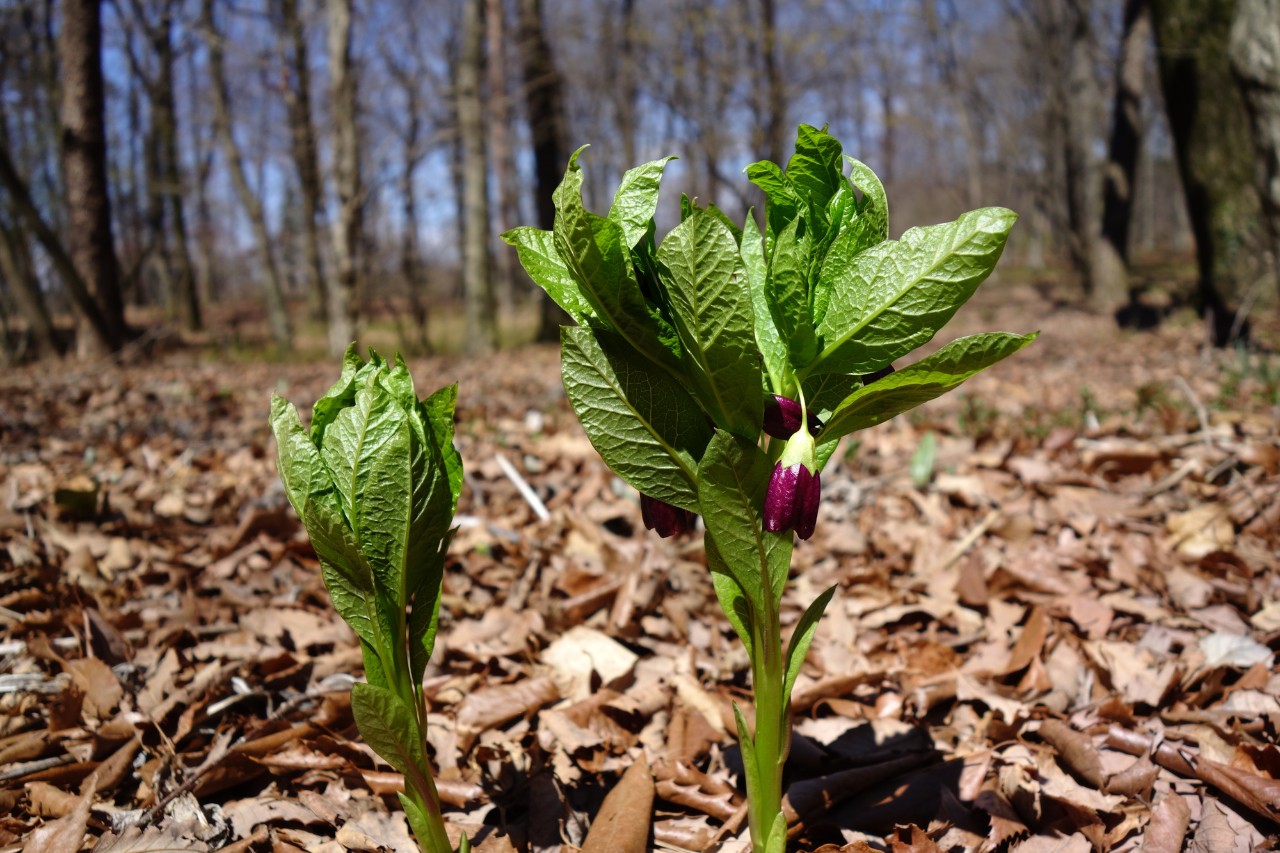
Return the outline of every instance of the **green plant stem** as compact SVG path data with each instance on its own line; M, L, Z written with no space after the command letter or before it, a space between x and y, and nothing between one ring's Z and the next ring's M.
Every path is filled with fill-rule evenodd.
M764 613L753 621L755 658L752 663L753 687L755 702L755 731L754 740L757 776L748 805L749 824L754 853L782 853L782 847L771 849L768 844L775 831L775 822L785 820L781 812L783 767L790 745L789 713L783 702L785 674L779 615L776 603L766 600ZM782 836L785 848L785 830Z

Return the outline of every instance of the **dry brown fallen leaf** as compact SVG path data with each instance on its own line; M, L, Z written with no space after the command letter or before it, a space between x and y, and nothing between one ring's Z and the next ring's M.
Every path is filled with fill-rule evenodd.
M24 849L29 853L74 853L79 850L84 840L89 816L90 808L96 789L97 778L95 774L89 776L82 787L80 797L71 812L32 831L27 838Z
M581 853L643 853L647 850L652 821L654 794L654 783L646 759L642 756L623 775L619 782L606 797L581 849Z
M1142 853L1180 853L1186 836L1191 816L1190 809L1183 797L1175 793L1168 793L1155 806L1143 838L1141 849Z

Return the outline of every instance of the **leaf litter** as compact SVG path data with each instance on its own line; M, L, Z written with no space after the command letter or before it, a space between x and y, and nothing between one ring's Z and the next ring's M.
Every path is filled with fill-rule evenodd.
M785 807L794 851L1256 850L1274 847L1280 818L1280 671L1280 412L1227 357L1202 353L1186 328L1119 337L1100 320L1063 310L1037 346L956 396L847 441L824 475L827 496L813 540L800 544L782 620L793 628L806 602L831 583L840 586L794 691L795 726ZM0 850L412 850L394 795L404 782L357 738L348 695L361 666L355 637L329 606L312 551L276 480L265 413L270 389L306 403L327 388L332 365L209 364L180 352L123 369L7 372L0 387ZM461 382L457 445L469 466L444 588L439 643L424 686L431 708L428 734L447 822L483 851L749 850L731 703L747 704L748 662L716 606L698 536L661 540L645 533L636 496L605 470L567 409L554 348L527 348L478 362L440 358L411 365L424 387ZM992 283L1007 289L978 312L1007 312L1006 324L1044 309L1034 288ZM917 450L934 441L927 469Z

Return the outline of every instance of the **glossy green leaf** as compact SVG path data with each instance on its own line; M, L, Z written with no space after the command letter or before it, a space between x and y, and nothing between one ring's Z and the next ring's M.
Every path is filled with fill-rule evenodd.
M578 324L584 325L596 314L588 300L584 297L572 272L557 251L553 232L529 226L523 226L505 232L502 236L503 241L516 249L519 261L530 278L540 287Z
M615 334L578 327L562 328L562 374L566 393L590 441L612 470L642 493L690 511L697 511L696 474L698 461L713 433L697 403L677 380L639 356Z
M668 156L632 168L625 172L612 202L608 217L620 226L626 247L635 247L645 235L650 220L654 217L658 201L660 184L666 164L676 158Z
M367 383L369 377L384 367L386 363L375 353L371 352L370 360L366 362L360 358L354 343L348 346L344 354L340 377L334 384L313 406L310 434L316 446L321 446L324 431L342 409L351 405L356 391Z
M562 182L553 195L556 208L554 233L555 247L599 321L618 333L638 352L674 372L679 370L675 354L663 344L664 332L657 308L646 301L636 279L630 251L621 226L607 218L588 213L583 207L581 193L583 177L576 160L581 149L572 157Z
M818 342L810 311L808 272L811 239L803 218L796 218L777 236L765 289L765 295L780 338L787 343L790 365L798 370L809 364L818 352Z
M786 666L783 696L784 708L789 704L793 688L813 640L820 620L837 587L833 585L820 595L806 609L793 631L786 653Z
M712 540L726 570L737 582L752 604L753 613L770 612L766 602L778 603L788 573L793 542L790 531L782 535L764 532L761 513L768 483L774 467L767 456L755 444L718 430L707 447L698 470L699 505L708 536Z
M986 208L961 215L955 222L908 230L900 241L883 243L851 257L831 251L821 274L833 280L830 305L818 331L826 347L807 368L808 372L868 374L930 340L991 272L999 258L1017 214L1002 208Z
M798 129L795 151L786 166L786 175L791 185L800 196L807 199L811 207L824 208L844 182L842 171L842 146L837 140L825 131L803 123Z
M975 374L1020 350L1036 338L1037 334L986 333L962 338L954 341L932 355L852 392L836 409L818 439L819 444L837 440L840 436L881 423L901 413L950 391Z
M752 604L746 593L718 552L713 539L709 537L704 540L706 557L714 589L723 612L746 649L749 659L754 659L754 636L752 632Z
M764 242L753 217L749 212L746 218L740 246L740 255L747 280L751 301L756 344L767 375L769 388L776 393L785 394L790 390L788 378L790 374L787 345L781 337L773 318L765 291L768 274L767 264L764 253Z
M351 705L354 719L361 734L372 749L398 771L408 777L416 773L421 773L426 764L418 731L418 724L412 710L406 706L392 690L365 683L358 683L352 686Z
M665 270L672 317L683 347L685 373L699 399L718 425L747 438L759 435L763 404L750 296L735 239L718 217L701 210L671 231L658 249L657 262Z
M849 181L862 195L856 216L849 226L854 233L855 254L888 239L889 227L887 197L883 186L876 174L865 164L851 157L845 157L851 168Z

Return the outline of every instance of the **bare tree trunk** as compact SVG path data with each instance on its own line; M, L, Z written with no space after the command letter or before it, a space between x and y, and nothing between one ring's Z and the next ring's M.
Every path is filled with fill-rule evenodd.
M1147 0L1126 0L1124 11L1121 50L1117 69L1112 124L1104 182L1101 234L1094 247L1091 302L1096 310L1112 313L1128 301L1128 275L1130 234L1135 204L1134 188L1142 145L1143 128L1141 110L1144 86L1147 51L1151 37L1149 10Z
M6 146L0 143L0 186L4 186L10 197L16 211L26 222L29 229L44 249L78 311L87 323L94 337L105 351L110 351L111 331L102 308L94 298L87 283L80 273L67 249L54 231L44 219L31 197L29 189L17 172Z
M525 90L526 113L529 126L535 166L535 206L539 227L549 230L553 227L555 212L552 195L561 178L569 156L563 81L554 63L542 22L541 0L518 0L518 45ZM547 342L559 341L559 327L570 320L549 297L542 293L537 340Z
M507 91L506 64L504 53L505 33L504 5L502 0L486 0L486 15L489 85L489 150L496 182L497 205L495 212L495 231L500 234L513 227L519 217L517 204L515 166L509 132L512 110ZM513 303L516 281L515 254L504 247L495 257L500 302L508 307Z
M326 289L321 256L318 218L323 194L315 129L311 114L311 85L305 28L299 13L297 0L278 0L280 25L283 30L282 44L286 70L290 78L283 88L290 130L291 154L299 180L305 279L309 315L315 320L327 321Z
M484 74L484 0L464 0L462 22L461 50L457 76L456 104L458 131L462 148L463 214L462 272L465 291L466 340L465 349L470 355L494 352L498 344L490 251L490 217L488 195L485 122L480 87Z
M1271 264L1280 288L1280 0L1239 0L1239 5L1231 33L1230 45L1232 68L1241 87L1250 118L1256 154L1261 166L1259 179L1262 204L1267 216L1271 242Z
M1062 140L1064 157L1067 207L1072 267L1082 275L1087 293L1092 293L1091 258L1097 227L1093 217L1091 153L1095 91L1092 70L1092 34L1090 18L1090 0L1071 0L1067 4L1067 22L1068 32L1064 125L1066 137Z
M339 204L336 221L333 226L336 273L328 282L329 348L330 356L339 356L358 335L358 275L357 255L361 232L362 194L356 121L356 76L351 60L352 22L353 0L328 0L329 21L328 44L332 99L331 109L334 182Z
M224 66L222 37L216 30L213 15L213 0L202 0L201 27L208 52L209 72L211 79L210 91L214 109L213 122L235 190L248 216L259 250L266 278L266 304L270 331L275 345L283 351L292 347L292 335L286 306L282 279L268 229L261 201L252 190L245 173L243 158L232 133Z
M777 55L777 16L775 0L760 0L761 30L759 38L764 84L758 87L764 100L760 126L763 134L763 145L758 153L766 159L780 164L786 155L787 135L785 91L782 72L779 66Z
M1227 46L1236 6L1235 0L1151 0L1151 11L1165 105L1195 241L1199 275L1198 302L1214 344L1225 345L1238 333L1248 334L1237 322L1236 311L1256 274L1259 200L1254 186L1254 160L1241 154L1251 149L1250 128L1243 100L1230 68Z
M59 353L54 327L32 268L24 234L18 229L10 229L0 223L0 275L9 283L19 310L26 321L30 354L34 360Z
M82 334L78 341L80 355L101 354L119 349L130 334L125 320L119 268L112 233L111 204L107 176L105 124L105 98L101 59L102 30L100 0L65 0L61 7L61 24L58 36L58 49L62 86L61 116L62 156L68 212L68 253L75 267L100 309L105 324L101 334Z
M615 53L610 57L615 64L614 73L614 85L607 87L608 94L612 98L618 133L622 147L622 161L625 169L635 165L637 157L636 150L636 103L638 95L637 76L638 63L636 53L634 26L636 0L622 0L618 34ZM611 15L605 26L613 24Z

